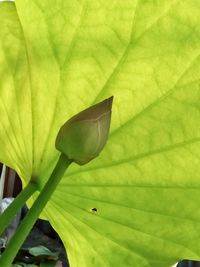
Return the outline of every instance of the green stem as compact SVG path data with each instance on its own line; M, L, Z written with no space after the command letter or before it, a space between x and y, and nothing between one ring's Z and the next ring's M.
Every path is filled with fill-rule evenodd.
M6 267L10 267L16 255L23 243L26 237L29 233L46 204L49 200L52 194L55 190L61 179L65 171L72 161L67 158L64 154L61 154L56 166L53 171L49 179L42 190L40 194L27 214L19 226L15 234L9 243L1 258L0 259L0 266Z
M0 217L0 236L6 228L17 213L20 209L30 197L36 190L37 189L37 185L35 183L31 182L24 188L24 189L16 198L10 205L3 213Z

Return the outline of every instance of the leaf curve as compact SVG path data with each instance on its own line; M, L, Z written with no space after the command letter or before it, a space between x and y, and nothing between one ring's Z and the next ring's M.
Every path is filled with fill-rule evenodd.
M17 0L16 4L22 31L16 27L20 42L19 46L23 52L10 55L10 62L16 62L16 54L20 55L21 69L17 67L19 74L26 82L26 95L29 105L23 110L20 105L15 105L19 110L16 114L27 127L13 126L13 134L8 137L15 145L11 156L1 153L2 160L15 168L26 182L33 174L43 185L58 155L54 148L55 136L59 126L69 117L85 107L112 94L115 96L111 134L107 146L98 159L81 168L75 164L65 176L46 208L44 212L61 236L68 250L71 266L167 266L183 258L199 259L200 249L198 244L199 222L198 202L199 198L199 153L200 149L199 76L199 47L200 33L198 26L199 4L195 1L164 1L160 3L153 1L94 1L76 1L72 3L68 1L25 1ZM5 97L1 88L1 97L6 103L15 103L14 98ZM11 120L5 117L4 126L12 125ZM17 17L13 6L13 24L16 25ZM7 28L11 36L16 35L12 27ZM24 89L17 84L10 91ZM0 136L2 141L5 134L1 126ZM0 53L5 56L5 49L0 48ZM31 104L32 101L32 119L29 115ZM96 208L97 212L93 213L91 208ZM26 155L30 161L25 163ZM1 41L5 34L1 32ZM1 87L6 85L3 79ZM1 65L6 65L4 60Z

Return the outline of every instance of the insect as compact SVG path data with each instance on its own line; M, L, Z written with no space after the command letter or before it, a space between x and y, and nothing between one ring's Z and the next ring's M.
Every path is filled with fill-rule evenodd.
M90 211L95 214L97 213L97 208L91 208Z

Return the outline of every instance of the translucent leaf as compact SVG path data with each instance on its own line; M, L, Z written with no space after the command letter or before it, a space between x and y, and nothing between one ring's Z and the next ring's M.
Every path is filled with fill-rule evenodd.
M13 3L0 4L1 27L0 32L0 109L1 118L0 133L0 160L18 171L25 184L33 175L42 187L53 168L58 155L54 145L57 131L64 122L79 111L112 95L114 99L111 132L107 145L99 157L85 166L72 165L49 202L44 213L61 236L68 252L71 267L89 267L138 266L167 267L183 258L200 260L199 234L200 230L199 193L200 153L200 91L199 87L200 71L200 36L199 19L200 2L193 0L189 1L117 0L98 1L38 0L16 0L17 12Z

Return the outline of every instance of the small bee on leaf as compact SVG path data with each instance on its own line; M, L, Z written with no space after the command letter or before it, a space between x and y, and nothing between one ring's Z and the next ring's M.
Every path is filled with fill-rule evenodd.
M97 213L97 208L91 208L90 211L95 214Z

